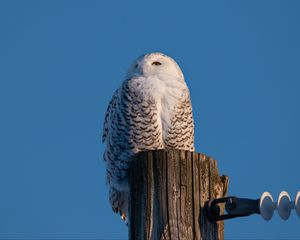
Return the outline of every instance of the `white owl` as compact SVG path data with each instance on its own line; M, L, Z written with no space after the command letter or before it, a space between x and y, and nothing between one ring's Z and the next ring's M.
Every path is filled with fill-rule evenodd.
M103 141L106 145L104 153L104 160L106 161L107 173L107 183L109 186L109 200L114 212L119 212L125 221L128 210L128 169L133 156L137 153L145 150L168 149L177 149L194 151L194 126L190 96L184 77L177 63L171 58L161 53L151 53L142 56L135 60L129 69L125 80L120 88L116 91L111 100L106 112L103 133Z

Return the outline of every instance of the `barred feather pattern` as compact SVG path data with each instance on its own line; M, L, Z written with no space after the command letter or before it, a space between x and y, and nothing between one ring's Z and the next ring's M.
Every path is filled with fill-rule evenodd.
M129 165L134 155L141 151L161 149L178 149L194 151L194 125L192 113L192 108L188 89L180 72L178 79L172 75L163 74L151 75L134 75L124 81L122 85L114 94L108 106L104 121L103 136L103 140L106 144L106 148L104 152L104 158L107 168L107 183L109 186L109 200L114 212L118 212L122 215L127 215L128 203L128 188L127 177Z

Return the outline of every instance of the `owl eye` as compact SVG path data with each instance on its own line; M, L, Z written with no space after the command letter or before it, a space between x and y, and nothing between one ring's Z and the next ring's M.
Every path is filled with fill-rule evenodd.
M152 62L152 65L158 66L163 64L157 61L153 61L155 62Z

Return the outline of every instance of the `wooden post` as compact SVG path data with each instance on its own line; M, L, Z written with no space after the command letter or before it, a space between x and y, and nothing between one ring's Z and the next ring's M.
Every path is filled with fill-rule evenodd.
M187 151L175 150L159 150L155 151L144 152L138 155L132 165L129 174L130 197L129 200L129 239L173 240L178 239L190 240L195 239L224 239L224 226L222 221L217 223L210 223L206 217L204 210L204 205L207 200L214 198L224 197L227 193L228 179L226 176L219 176L216 161L206 155Z

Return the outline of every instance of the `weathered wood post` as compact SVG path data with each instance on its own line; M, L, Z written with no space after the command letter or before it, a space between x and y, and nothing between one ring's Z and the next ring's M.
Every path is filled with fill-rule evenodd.
M129 175L130 195L129 218L129 239L151 239L155 240L164 239L183 239L187 240L194 239L224 239L224 227L223 222L214 223L210 223L207 219L204 213L204 205L207 200L225 196L227 192L228 178L224 176L219 176L217 165L215 160L203 154L196 153L178 150L159 150L141 153L137 156L131 167Z

